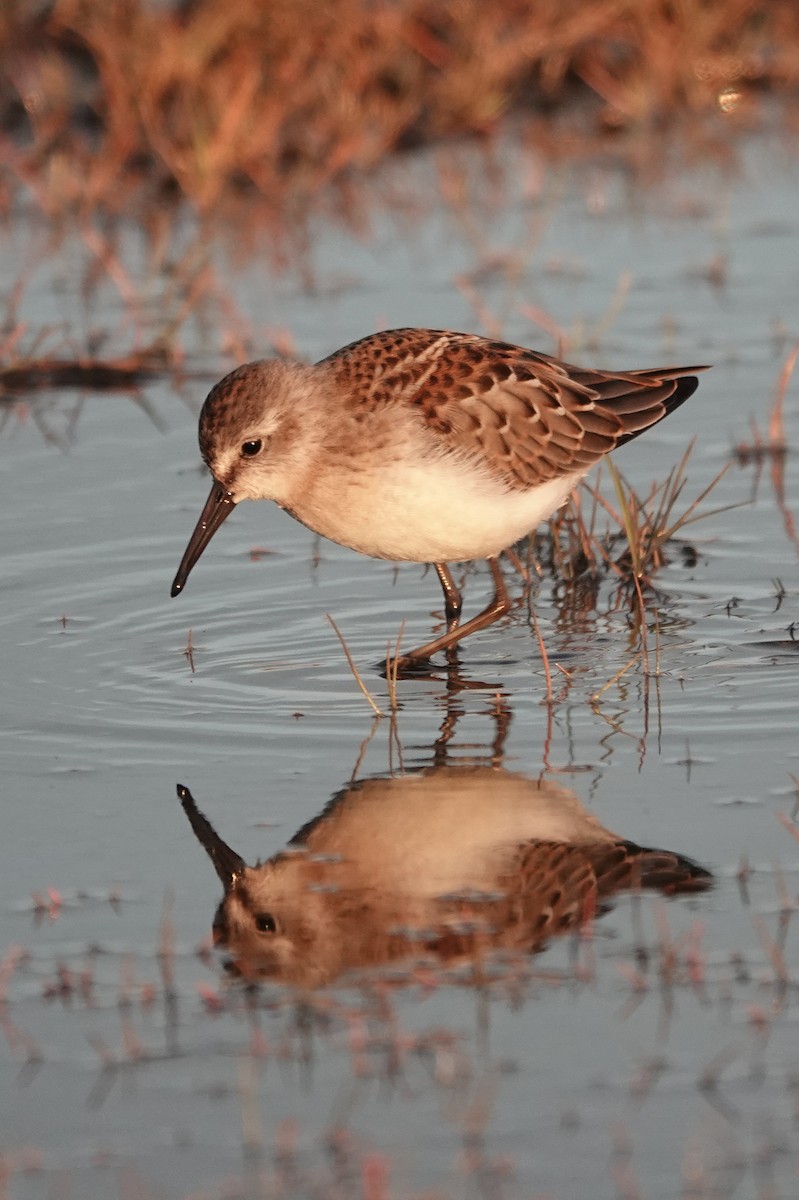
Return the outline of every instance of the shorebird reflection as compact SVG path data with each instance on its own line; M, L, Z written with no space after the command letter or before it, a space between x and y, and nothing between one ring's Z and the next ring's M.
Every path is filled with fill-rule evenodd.
M707 869L671 851L643 848L608 831L571 791L546 780L536 781L498 767L440 766L415 773L358 782L336 795L321 814L299 830L282 853L251 867L223 841L197 807L188 789L178 785L178 795L195 833L209 855L225 889L213 923L215 943L231 952L230 967L246 979L274 979L305 987L324 986L348 971L421 956L451 964L466 962L489 950L533 952L554 936L578 929L622 889L649 888L670 895L705 890L713 880Z

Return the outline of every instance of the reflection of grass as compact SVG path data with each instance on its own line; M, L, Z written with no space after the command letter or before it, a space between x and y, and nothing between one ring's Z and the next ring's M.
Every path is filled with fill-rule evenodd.
M780 372L766 436L762 436L756 421L752 420L752 442L739 442L734 448L733 453L739 465L743 467L753 464L755 469L754 494L757 493L762 467L767 462L776 503L781 516L786 536L799 550L799 534L793 514L788 504L785 486L785 466L789 449L784 428L784 400L799 354L799 344L792 347Z
M170 1119L193 1148L208 1139L208 1104L214 1104L214 1142L225 1147L218 1168L183 1154L170 1194L195 1200L250 1195L298 1200L313 1196L392 1200L396 1198L544 1195L535 1185L535 1163L516 1162L498 1147L522 1102L531 1112L550 1088L576 1104L591 1085L593 1064L581 1072L580 1044L564 1041L561 1008L601 1034L605 1011L615 1031L653 1030L639 1054L618 1059L615 1037L597 1051L621 1098L615 1137L624 1140L631 1095L642 1106L656 1085L671 1106L692 1103L700 1114L708 1103L735 1119L736 1082L761 1064L767 1036L773 1049L756 1080L769 1111L786 1102L785 1073L773 1065L791 1048L790 994L796 983L794 962L786 950L796 912L778 864L749 872L754 894L735 888L733 851L724 855L716 901L698 912L637 895L616 910L610 938L591 923L544 959L525 955L483 956L466 970L445 970L424 954L390 969L371 969L344 986L311 993L274 984L256 988L225 978L205 939L191 956L169 893L153 931L126 922L116 944L100 941L83 908L72 913L69 938L11 946L0 961L0 1033L9 1065L19 1067L18 1088L37 1084L37 1071L79 1099L79 1137L101 1143L120 1103L132 1114L123 1168L110 1173L107 1154L77 1165L57 1139L65 1118L38 1127L38 1139L4 1150L1 1164L13 1195L49 1171L55 1182L46 1194L61 1198L89 1192L114 1199L155 1196L139 1171L152 1175L151 1140L163 1107L147 1117L148 1097L169 1084ZM560 1036L552 1081L537 1086L533 1050L517 1036L499 1066L486 1068L485 1023L490 1018L492 1032L539 1026ZM781 1141L742 1150L730 1142L729 1178L738 1181L743 1170L789 1170L793 1162ZM406 1150L419 1105L438 1115L439 1159ZM568 1127L568 1150L591 1154L596 1132L575 1117ZM390 1114L367 1142L361 1113L376 1097ZM680 1196L680 1162L703 1163L696 1146L678 1147L669 1177ZM592 1195L619 1176L622 1150L615 1151ZM450 1177L464 1185L442 1188L441 1157L456 1156ZM718 1172L718 1146L711 1138L702 1152ZM639 1171L654 1170L645 1146L635 1155ZM489 1014L481 1024L467 1018L478 1002ZM399 1178L394 1185L382 1174L393 1160ZM740 1027L730 1028L729 1009L742 1013ZM202 1190L186 1190L203 1168ZM726 925L712 924L713 911L723 909ZM153 949L130 949L133 937ZM306 1125L290 1117L300 1106ZM95 1055L80 1055L83 1038ZM40 1100L43 1118L55 1111ZM720 1031L707 1040L709 1023ZM629 1187L618 1195L641 1196ZM208 919L214 897L209 884Z
M512 0L402 0L382 5L363 0L195 0L160 5L147 0L65 0L46 6L35 0L6 0L0 20L0 50L10 67L0 97L0 119L10 135L5 161L46 208L90 210L99 205L119 209L146 181L150 205L178 191L207 211L231 190L254 189L269 208L280 210L398 149L452 134L490 132L507 111L549 109L581 93L598 100L598 130L645 129L680 114L737 113L754 103L754 88L794 88L799 77L799 11L793 0L577 0L524 4Z
M734 454L740 465L745 466L752 462L758 464L767 459L783 459L788 450L784 427L784 400L799 354L799 344L795 344L791 349L779 375L767 433L765 437L761 433L756 421L752 420L752 442L739 442L734 448Z
M42 390L64 389L110 390L132 388L164 373L179 360L177 337L191 306L183 293L178 294L168 279L164 285L159 329L148 328L142 296L151 280L137 287L109 242L100 240L90 228L83 235L90 249L89 260L80 279L80 293L86 301L101 282L110 281L126 309L124 323L134 330L126 329L124 353L104 349L112 334L107 326L91 328L80 337L75 336L70 319L33 328L23 315L27 293L44 256L33 238L25 256L25 264L18 276L5 286L0 309L0 399ZM107 295L103 294L104 314L109 310ZM48 246L48 251L55 254L56 246Z
M154 228L148 231L157 243L168 243L169 258L164 244L132 269L126 265L118 229L106 238L87 225L64 249L64 258L84 245L90 251L72 269L72 285L82 304L78 311L84 327L79 334L72 303L68 307L69 317L51 325L33 326L24 313L36 310L36 275L43 259L62 250L57 237L43 253L34 230L22 257L24 264L17 277L4 287L0 305L0 400L28 393L58 389L95 390L132 389L158 376L189 377L184 331L193 323L212 322L219 328L220 341L231 358L239 362L247 357L247 343L241 318L210 263L204 230L183 241L158 235ZM278 329L266 340L278 354L290 352L287 335ZM102 323L93 323L96 312L101 313Z
M62 328L44 327L29 338L25 324L14 319L6 322L5 336L0 339L0 401L28 393L58 389L93 390L105 392L118 389L132 389L166 372L171 364L165 347L157 343L131 350L121 355L112 354L107 356L79 348L65 335Z
M30 358L7 366L0 366L0 396L41 389L70 388L107 391L135 386L160 373L164 368L164 359L147 366L147 357L140 354L106 359L79 358L67 360L57 357Z

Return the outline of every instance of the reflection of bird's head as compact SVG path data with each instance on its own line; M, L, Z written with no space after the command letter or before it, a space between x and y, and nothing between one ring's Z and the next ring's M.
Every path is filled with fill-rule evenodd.
M380 964L425 948L450 961L491 945L524 952L540 947L548 937L575 928L621 888L652 887L671 893L706 888L711 878L700 866L667 851L646 851L611 834L571 791L545 781L532 781L502 769L482 767L441 767L413 774L365 781L343 791L274 858L250 867L218 837L185 788L179 788L180 799L195 832L213 862L225 890L214 923L214 941L231 952L233 970L248 978L273 978L303 986L322 986L347 970Z
M235 973L251 978L273 978L304 986L319 986L343 969L337 960L341 939L340 924L345 915L337 912L343 897L335 892L335 884L326 879L326 864L315 861L304 852L282 854L273 860L245 869L225 892L214 919L214 942L233 954L229 966Z

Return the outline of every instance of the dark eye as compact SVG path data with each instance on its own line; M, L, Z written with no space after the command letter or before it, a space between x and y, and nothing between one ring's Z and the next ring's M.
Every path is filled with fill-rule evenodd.
M257 931L261 933L273 933L277 931L277 926L274 917L269 913L259 913L254 916L254 921Z
M242 456L251 457L255 456L261 451L263 443L261 439L252 439L244 442L241 447L241 452Z

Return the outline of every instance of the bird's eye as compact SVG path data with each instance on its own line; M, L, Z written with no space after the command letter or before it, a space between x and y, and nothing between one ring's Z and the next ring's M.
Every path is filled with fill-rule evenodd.
M259 913L254 916L254 922L257 931L261 933L275 933L277 929L276 921L270 913Z
M245 441L241 447L241 455L247 457L254 457L261 451L263 443L261 438Z

